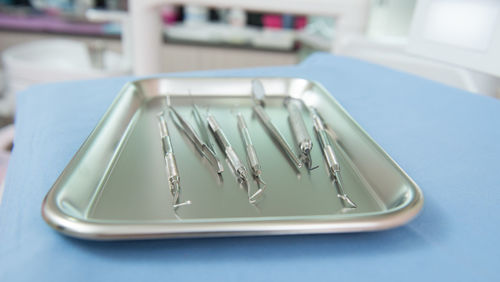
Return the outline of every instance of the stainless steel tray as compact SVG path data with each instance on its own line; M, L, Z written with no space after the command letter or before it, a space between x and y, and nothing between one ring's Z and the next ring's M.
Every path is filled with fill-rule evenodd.
M303 167L298 175L252 113L251 84L252 78L159 78L131 82L125 86L108 111L54 184L43 202L42 214L48 224L64 234L87 239L129 239L319 233L356 232L386 229L402 225L414 217L422 207L423 197L419 188L406 174L367 134L319 83L293 78L261 78L266 90L266 110L290 144L294 144L287 118L288 114L282 104L284 98L288 96L304 100L318 109L337 135L336 153L343 168L342 173L345 190L359 207L351 210L343 209L330 180L308 114L302 114L313 138L312 160L319 168L309 173ZM165 108L165 95L169 95L173 106L194 125L191 102L215 115L239 155L246 161L241 138L238 132L235 112L243 112L262 164L263 176L268 185L263 198L255 205L249 204L246 192L242 190L224 161L225 170L220 181L207 162L199 156L185 136L168 120L181 179L181 197L192 201L191 205L178 208L175 213L172 208L172 197L168 188L156 114ZM217 155L222 158L223 154L216 145Z

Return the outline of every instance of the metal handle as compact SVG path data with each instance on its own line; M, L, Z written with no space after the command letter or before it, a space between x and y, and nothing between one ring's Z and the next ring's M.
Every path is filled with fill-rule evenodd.
M217 141L221 148L224 152L235 172L239 180L246 181L247 179L246 170L244 166L237 155L220 127L218 123L213 115L209 115L207 118L209 125Z
M239 129L243 139L245 146L247 146L252 145L252 141L250 137L246 123L241 113L240 112L237 116L238 126Z
M290 100L287 104L287 109L289 113L289 122L293 132L296 141L299 146L302 153L308 155L312 147L312 141L309 135L301 113L296 101Z
M313 120L314 126L320 145L322 149L328 165L332 173L340 170L340 166L335 156L332 146L330 144L327 133L323 124L322 120L317 115L313 113Z
M328 140L327 132L323 129L321 129L316 131L316 133L318 137L319 142L328 165L329 170L330 170L332 174L340 170L340 166L335 156L333 149Z
M250 164L252 171L252 173L256 176L260 175L261 173L261 167L259 162L257 156L255 149L253 145L248 145L250 146L246 146L246 150L247 154Z
M212 115L208 115L207 120L212 131L217 141L222 148L230 147L230 143L225 135L222 131L214 116Z
M243 140L243 142L245 146L248 159L249 160L252 172L255 176L257 176L261 173L261 169L260 166L254 146L249 133L248 128L244 119L243 115L240 113L237 114L238 127Z
M258 105L255 105L253 108L257 115L264 123L268 123L270 122L270 118L265 111L262 106ZM271 125L272 127L272 124Z
M162 142L163 150L166 158L167 154L173 154L173 149L170 138L169 137L169 132L166 121L162 113L161 115L160 115L158 115L159 123L160 134Z
M180 182L179 172L178 171L174 154L172 153L167 153L166 155L165 153L166 170L167 174L167 178L170 183L170 184L174 184Z
M244 180L246 180L245 170L244 166L241 161L232 147L228 147L225 149L225 153L228 159L235 171L238 177Z
M179 203L180 191L180 178L170 138L167 124L162 112L158 117L163 150L167 177L169 184L169 188L171 193L173 197L173 205L174 209L184 205L188 205L192 203L189 200L181 203Z
M323 148L323 152L325 156L330 172L335 174L335 173L340 171L340 166L337 160L333 151L333 148L329 145L328 145Z
M330 143L327 132L323 123L323 122L317 113L315 109L310 108L310 112L313 120L314 128L328 166L328 169L332 177L334 177L337 190L337 195L341 202L344 208L357 208L357 206L344 191L341 176L340 164L338 162L334 152L333 148Z

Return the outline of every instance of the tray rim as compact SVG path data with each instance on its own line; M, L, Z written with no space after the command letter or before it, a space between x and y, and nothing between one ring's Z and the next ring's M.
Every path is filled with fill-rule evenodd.
M365 130L332 95L327 96L340 106L340 110L350 118L355 123L365 136L369 138L384 155L407 180L411 185L412 196L399 206L385 211L341 217L337 214L333 215L313 215L280 220L267 218L251 221L240 220L215 221L218 225L213 225L206 221L189 220L172 223L117 223L86 221L66 214L55 202L59 179L65 172L68 167L100 126L129 87L134 87L138 88L137 83L154 80L167 79L189 80L232 79L299 79L314 84L326 93L330 94L329 90L319 81L296 76L242 76L216 77L154 76L156 77L140 78L129 81L122 87L107 110L60 174L44 198L41 211L42 217L48 225L65 235L81 239L96 240L120 240L217 237L238 236L273 235L317 234L326 233L342 233L380 231L397 227L406 224L417 216L423 207L424 201L422 190L415 182L400 166ZM135 229L139 226L140 230Z

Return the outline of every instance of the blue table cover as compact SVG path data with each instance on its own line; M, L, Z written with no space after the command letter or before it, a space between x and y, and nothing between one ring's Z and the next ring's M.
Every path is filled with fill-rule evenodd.
M439 281L500 281L500 245L498 241L500 230L500 102L494 99L472 94L420 78L356 60L322 53L314 55L298 66L292 66L189 73L176 76L255 76L300 77L320 81L360 124L422 188L426 200L421 214L407 225L391 230L367 233L234 238L188 239L109 242L96 242L69 238L54 231L41 219L40 208L43 197L102 116L124 84L132 78L119 78L51 84L31 88L18 96L15 145L9 167L3 199L0 209L0 281L149 281L218 280L243 281L308 281L312 280L337 281Z

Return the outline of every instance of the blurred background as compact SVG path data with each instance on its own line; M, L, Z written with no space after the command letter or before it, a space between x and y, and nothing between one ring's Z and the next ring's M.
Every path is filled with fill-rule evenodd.
M356 58L414 74L481 95L500 98L500 0L278 0L269 1L257 0L184 0L0 0L0 53L2 61L0 69L0 180L5 172L14 134L15 94L35 84L58 81L107 77L133 74L146 75L154 73L296 64L313 52L322 51Z

